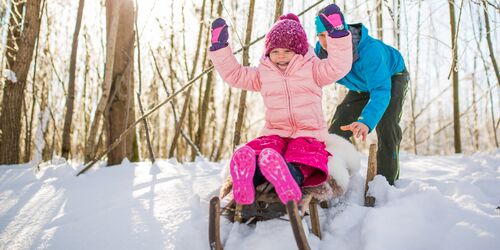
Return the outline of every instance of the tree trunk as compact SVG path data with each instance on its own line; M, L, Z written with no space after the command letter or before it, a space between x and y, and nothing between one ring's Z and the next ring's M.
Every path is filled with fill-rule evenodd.
M137 44L137 50L138 78L139 86L137 96L138 105L142 116L144 115L144 111L141 98L142 92L142 78L141 55L141 46L138 26L137 22L138 16L138 7L137 0L135 0L136 9L134 21L134 26L137 32L135 32L135 36ZM150 131L150 127L148 123L149 118L144 118L143 122L145 133L150 160L154 163L155 161L155 156L153 148L151 141ZM132 108L129 112L135 112ZM154 84L152 84L151 88L154 88ZM133 88L131 89L132 93L133 93ZM132 80L133 83L133 77Z
M32 136L32 129L34 113L35 108L36 104L36 84L37 64L38 54L39 40L41 39L37 39L35 47L34 66L32 81L32 99L31 112L29 116L30 118L28 122L28 115L26 111L25 112L26 120L25 118L26 134L24 144L25 151L24 152L24 158L23 162L29 162L31 156ZM43 14L43 9L45 5L46 7L46 2L44 1L41 7L40 20ZM40 29L38 29L37 37L41 36L40 35ZM27 104L25 102L24 106ZM51 24L46 24L49 25Z
M226 133L228 125L230 111L232 96L232 91L230 86L228 90L227 100L223 114L224 114L224 118L223 127L221 133L221 137L219 141L219 144L217 148L215 157L214 161L218 161L221 159L224 147L225 138L227 133Z
M212 71L208 74L205 86L205 90L201 104L200 113L200 117L198 129L195 140L195 145L200 149L202 153L204 152L203 147L204 140L206 131L206 120L209 110L209 105L212 98L212 93L213 77L214 71ZM223 8L222 7L223 2L221 0L217 8L217 16L221 16ZM209 62L208 67L213 66Z
M112 78L111 93L117 93L109 99L108 105L110 106L109 113L106 118L108 124L107 137L107 146L110 146L135 120L134 97L133 91L134 89L134 80L133 76L134 64L134 56L135 34L134 25L135 15L134 4L133 0L107 0L106 5L111 6L122 3L120 9L118 16L111 16L114 6L107 10L107 20L108 30L113 28L109 26L116 17L119 21L117 27L116 41L108 40L108 42L115 42L114 64L112 72ZM130 133L118 146L107 154L109 165L119 164L126 156L132 161L138 161L137 151L133 151L136 133Z
M377 31L378 39L383 40L383 18L382 11L383 13L382 4L382 0L377 0L376 3L376 14L377 20Z
M284 0L276 0L274 21L276 22L283 13L284 5Z
M178 139L181 134L181 130L184 120L189 114L187 114L189 105L190 107L191 93L192 87L190 86L186 92L185 95L184 103L179 121L176 126L171 148L169 152L169 158L173 157L177 144ZM206 0L203 0L201 11L201 16L200 20L201 20L199 28L195 57L193 63L193 67L189 75L189 79L192 80L196 71L196 65L197 67L200 52L201 42L204 29L203 27L204 25L205 10L205 6ZM179 154L176 159L180 159L180 155Z
M415 84L410 85L411 108L412 124L412 132L414 155L418 154L417 133L417 120L415 108L416 104L417 92L417 88L419 81L419 74L420 42L420 30L421 29L417 28L417 32L416 59L415 74L413 79ZM418 1L418 10L417 25L420 25L421 15L421 1Z
M477 22L479 27L477 30L474 26L475 19L471 18L472 23L473 31L478 30L479 30L479 34L476 36L475 31L474 34L477 48L483 63L483 65L486 76L488 76L488 67L486 61L482 53L481 47L482 33L483 30L481 24L480 26L481 21L480 16L480 10L478 10L478 18ZM499 146L498 138L496 129L495 120L495 114L494 109L495 111L493 100L494 100L492 91L490 91L489 96L490 110L493 138L495 146L498 148ZM488 89L491 89L491 85L489 77L486 77L486 81L488 86ZM469 3L470 12L472 13L471 3Z
M71 56L70 57L69 78L66 105L66 111L63 130L62 143L62 148L61 153L62 157L68 159L71 148L71 130L73 114L75 94L75 80L76 64L78 45L78 38L81 24L84 5L85 0L79 0L79 4L77 14L75 27L73 36Z
M400 50L400 27L401 27L400 23L401 5L401 1L399 0L393 0L393 9L392 13L393 19L393 34L395 42L394 42L397 49ZM419 4L420 6L420 2L419 0Z
M498 66L495 58L495 54L491 39L491 33L487 6L487 2L486 0L482 0L485 21L486 35L487 42L489 50L489 53L497 80L497 84L500 85L500 74Z
M86 143L85 162L89 162L95 157L97 149L96 141L99 129L101 126L101 119L108 104L108 101L110 94L114 72L114 65L116 42L118 30L120 8L122 0L106 0L106 21L107 31L106 54L106 59L104 77L104 82L102 88L102 95L97 106Z
M238 113L237 120L235 126L233 141L233 150L240 144L241 134L241 130L243 125L243 121L246 107L246 99L247 91L242 90L240 96L239 108ZM255 1L254 0L250 0L250 3L248 13L247 25L245 39L245 45L243 49L243 66L249 66L249 45L251 41L251 35L253 27L253 21ZM281 15L283 11L283 5L284 1L277 0L276 5L275 20L277 20Z
M450 25L451 32L452 54L452 75L453 97L453 105L454 127L454 143L455 153L462 153L461 145L460 122L459 96L458 68L458 58L457 39L456 41L457 33L454 6L454 0L448 0L449 9Z
M3 92L2 107L2 112L0 116L0 145L4 145L0 149L0 164L19 164L20 150L21 119L22 105L25 94L24 92L28 73L31 64L35 43L40 26L40 15L41 0L31 0L26 3L13 6L18 15L26 5L24 21L21 22L22 18L13 13L9 22L9 28L11 31L7 44L8 47L6 51L7 63L5 72L11 76L6 78ZM23 25L18 24L23 23Z

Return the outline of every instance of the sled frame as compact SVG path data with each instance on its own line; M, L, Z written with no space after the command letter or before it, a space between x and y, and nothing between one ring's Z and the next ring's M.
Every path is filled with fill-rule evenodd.
M312 233L321 239L322 237L318 209L318 204L322 208L329 208L327 201L319 201L310 194L305 194L298 205L295 201L289 201L286 205L286 209L298 249L303 250L311 250L309 246L302 222L302 220L306 213L307 208L309 208L309 214L311 221ZM209 245L211 250L223 250L223 246L220 233L220 217L222 213L221 208L220 201L229 193L223 192L220 197L216 196L211 199L209 205ZM375 204L375 198L368 195L368 183L372 181L377 172L377 163L376 158L377 148L376 144L371 144L369 150L368 165L365 186L365 198L364 205L372 208ZM234 205L234 213L233 222L243 223L245 205L236 204L232 199L223 209L228 210ZM280 202L276 194L265 192L256 192L256 202L262 202L270 204Z

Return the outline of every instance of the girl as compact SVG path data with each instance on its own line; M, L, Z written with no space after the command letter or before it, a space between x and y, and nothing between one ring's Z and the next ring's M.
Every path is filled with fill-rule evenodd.
M267 181L272 183L280 200L285 204L290 200L300 201L302 194L299 186L318 186L328 179L328 153L325 149L324 140L328 134L327 128L322 109L322 87L339 80L349 72L352 62L352 49L350 33L345 29L342 13L335 4L336 12L320 16L326 28L329 57L323 60L318 59L308 45L306 35L297 16L291 13L283 16L274 25L266 35L265 44L265 52L257 67L244 67L238 63L228 43L228 27L223 19L219 18L212 23L212 44L209 55L215 68L224 80L232 86L241 89L260 92L265 105L265 125L262 135L236 150L230 162L230 171L233 181L233 197L238 204L251 204L254 200L255 186Z

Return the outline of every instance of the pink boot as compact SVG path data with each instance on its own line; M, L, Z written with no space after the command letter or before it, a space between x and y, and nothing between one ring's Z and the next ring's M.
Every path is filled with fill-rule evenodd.
M237 204L249 204L253 203L255 194L255 188L253 185L253 177L255 172L256 162L256 155L254 150L248 146L243 146L235 151L231 160L230 165L230 172L232 177L233 183L233 196Z
M267 148L262 150L259 156L259 166L262 173L267 180L272 183L275 188L277 194L283 204L285 204L291 200L300 201L302 195L301 190L291 174L285 161L281 155L273 149Z

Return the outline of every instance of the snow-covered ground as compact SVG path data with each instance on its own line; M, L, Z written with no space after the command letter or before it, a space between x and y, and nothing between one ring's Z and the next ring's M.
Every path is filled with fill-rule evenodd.
M120 167L97 168L79 177L75 177L76 170L82 165L73 166L63 161L41 166L41 172L36 172L31 165L0 166L0 249L208 249L208 201L218 190L221 184L223 163L212 163L199 159L193 163L179 164L174 161L160 161L153 166L149 163L123 163ZM421 157L406 154L401 157L401 178L395 187L389 186L383 178L376 177L371 191L378 200L373 209L362 206L365 167L353 178L348 193L330 209L319 210L324 239L320 240L311 233L307 235L312 249L365 249L369 250L450 249L500 249L500 149L490 154ZM223 240L227 249L296 249L289 222L282 220L275 220L259 223L255 226L232 224L223 219L221 223ZM304 225L311 224L306 216ZM361 163L366 167L366 156Z

